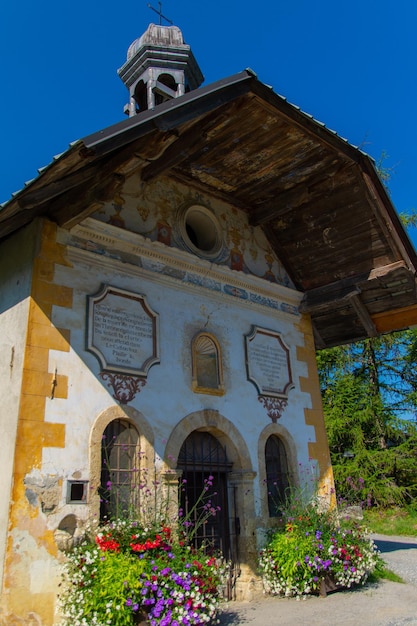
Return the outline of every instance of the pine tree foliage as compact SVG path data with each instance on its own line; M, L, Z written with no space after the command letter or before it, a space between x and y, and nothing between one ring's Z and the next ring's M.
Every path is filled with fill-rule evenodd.
M385 506L410 504L417 495L417 330L408 330L344 346L320 351L317 356L325 419L338 496L348 504L365 502L371 505Z
M404 213L400 215L400 218L404 225L408 228L413 227L417 227L417 212L414 208L408 213Z

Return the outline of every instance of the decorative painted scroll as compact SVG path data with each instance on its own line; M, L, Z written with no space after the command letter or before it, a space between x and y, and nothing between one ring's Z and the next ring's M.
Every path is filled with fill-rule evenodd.
M268 416L275 424L281 416L283 411L286 407L288 403L287 399L260 395L257 400L263 405L266 410Z
M147 381L143 378L118 374L109 372L101 372L100 375L103 380L108 383L106 384L113 389L113 397L122 404L127 404L132 401L145 385Z

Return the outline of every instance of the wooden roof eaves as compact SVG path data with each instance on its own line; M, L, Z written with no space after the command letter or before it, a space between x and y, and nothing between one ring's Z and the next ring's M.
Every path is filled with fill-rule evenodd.
M220 80L207 86L192 91L180 97L172 99L151 110L146 111L86 137L82 140L87 150L97 155L102 155L133 141L157 129L164 131L169 131L188 121L196 118L250 91L250 86L255 79L253 73L246 70L225 79Z
M106 153L147 134L156 128L162 131L169 131L188 121L195 119L226 103L234 100L243 95L251 93L259 97L265 104L270 106L272 112L279 112L305 131L307 131L342 154L357 162L367 155L308 114L289 102L285 98L274 92L272 88L259 81L254 73L250 69L192 91L182 96L168 101L151 110L146 111L83 138L82 141L88 151L97 155L101 155Z
M417 273L417 255L415 250L393 205L386 189L379 177L373 163L370 158L363 154L361 161L362 177L365 185L377 211L381 217L385 222L392 240L395 244L401 257L406 260L409 269Z
M159 106L151 111L147 111L82 139L88 155L101 156L136 140L155 130L170 131L182 124L190 121L246 94L252 93L260 98L274 112L278 111L288 119L333 149L344 158L359 166L365 183L374 199L377 209L392 226L389 229L396 243L409 259L409 265L417 269L417 256L407 236L389 197L376 171L373 160L365 153L292 104L256 78L255 74L249 70L244 71L188 93L182 97L173 99Z
M72 189L72 179L80 181L88 174L80 172L85 166L90 172L94 170L95 162L100 163L103 156L121 151L126 153L128 147L137 140L155 131L170 131L187 122L198 120L199 116L203 115L246 94L252 94L260 99L273 112L279 112L306 132L316 137L353 164L357 163L374 208L386 224L391 237L395 241L400 253L405 255L409 267L415 269L417 265L417 257L387 193L378 176L372 160L364 153L274 92L271 88L260 82L252 71L246 70L232 76L196 90L160 105L151 111L147 111L84 138L80 140L43 170L30 184L15 195L0 211L0 222L23 209L27 212L23 223L30 221L31 210L36 208L37 199L41 202L45 200L44 183L48 185L52 196L63 191L59 181L66 181ZM276 216L267 210L266 222ZM281 210L285 212L286 208L285 203Z
M363 273L345 278L322 287L316 287L305 292L303 299L300 305L300 311L308 313L314 313L331 308L334 304L349 300L353 296L360 295L364 287L374 281L388 278L397 274L401 270L409 272L410 279L415 274L406 267L405 261L398 261L385 266L373 269L371 272Z

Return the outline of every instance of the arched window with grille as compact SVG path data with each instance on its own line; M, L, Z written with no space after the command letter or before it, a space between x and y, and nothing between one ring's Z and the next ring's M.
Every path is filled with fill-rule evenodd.
M115 419L108 424L102 436L101 451L100 510L100 517L101 521L117 518L128 515L138 508L139 502L140 461L139 434L135 426L127 420Z
M193 339L192 346L192 368L193 390L198 393L205 393L215 395L223 395L224 391L221 351L219 343L214 336L208 333L200 333Z
M284 504L287 497L290 484L287 455L284 443L277 435L270 435L267 440L265 446L266 483L268 498L268 508L270 517L276 517L280 515L281 506Z

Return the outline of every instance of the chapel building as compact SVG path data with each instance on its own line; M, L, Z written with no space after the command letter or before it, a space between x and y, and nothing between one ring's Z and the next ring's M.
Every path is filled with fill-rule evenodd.
M203 530L233 563L230 585L232 598L250 599L259 589L255 563L267 529L276 525L278 506L289 486L309 486L313 476L324 499L331 501L333 478L323 416L315 356L317 350L416 325L416 255L369 157L280 96L248 70L204 87L200 68L177 26L151 25L130 47L119 75L128 89L127 119L75 142L0 209L0 322L3 359L0 364L2 455L0 483L0 624L51 626L58 623L57 594L64 551L81 537L90 521L128 513L141 505L137 476L146 476L157 485L160 502L181 490L182 505L191 507L208 476L214 476L218 513Z

